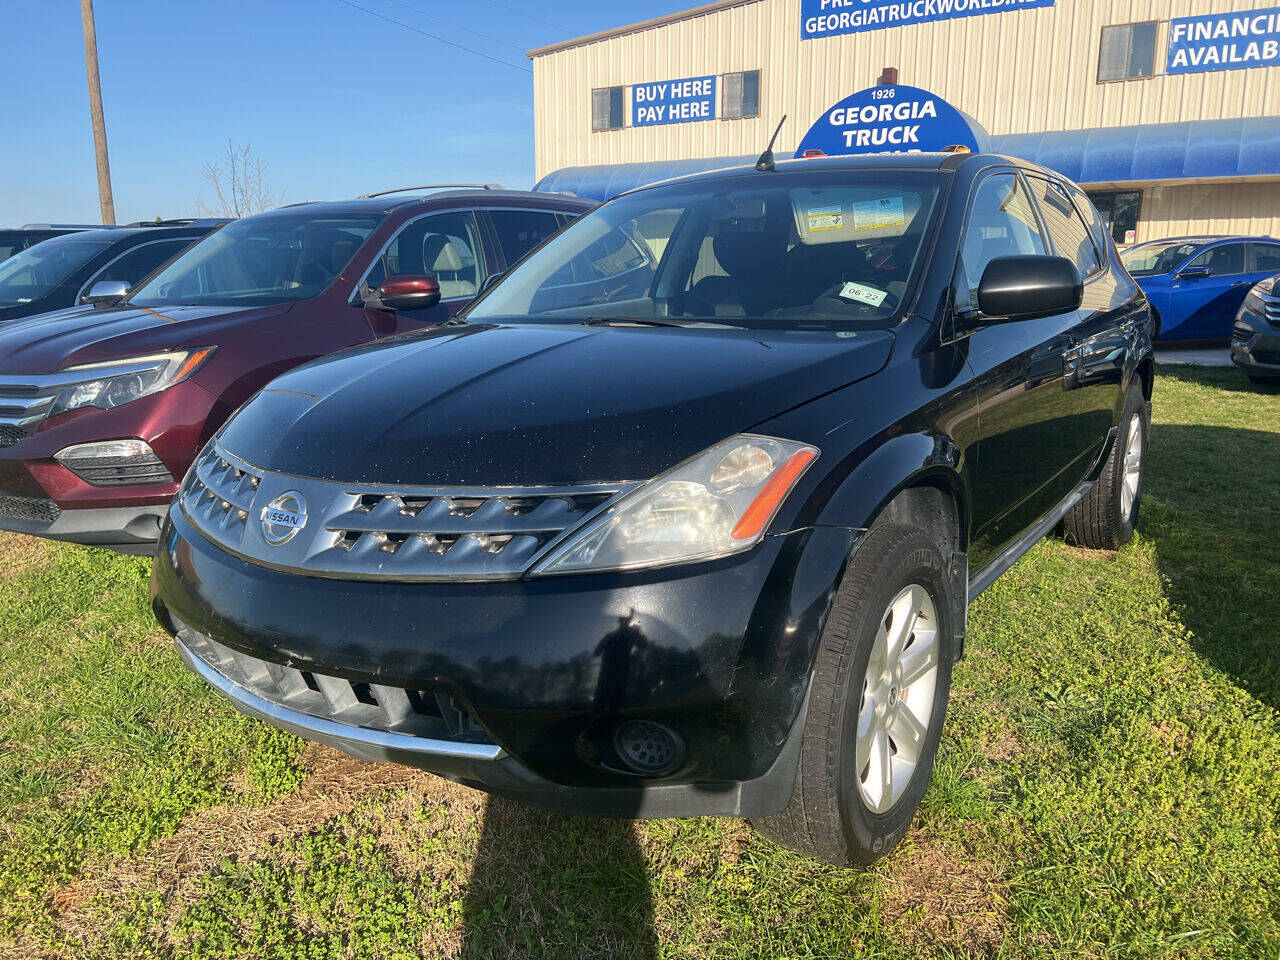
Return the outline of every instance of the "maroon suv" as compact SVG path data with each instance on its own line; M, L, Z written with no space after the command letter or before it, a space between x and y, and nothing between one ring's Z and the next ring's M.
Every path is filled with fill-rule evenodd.
M447 191L412 188L423 193L410 199L376 195L350 201L300 204L236 221L203 240L139 285L121 301L25 318L0 325L0 529L136 552L150 552L176 487L201 447L237 407L277 374L332 351L447 321L479 292L489 280L592 205L568 196L481 188Z

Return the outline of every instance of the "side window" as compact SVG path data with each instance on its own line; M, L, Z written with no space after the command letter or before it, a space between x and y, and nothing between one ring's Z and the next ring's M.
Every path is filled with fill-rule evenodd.
M489 214L508 266L518 261L530 250L558 231L560 227L560 221L555 213L529 210L490 210Z
M1028 179L1038 203L1056 252L1074 262L1082 278L1087 278L1100 270L1100 260L1089 230L1062 185L1031 175Z
M1089 228L1099 255L1104 263L1110 260L1113 247L1109 226L1100 211L1083 191L1073 185L1069 191L1076 208L1082 216Z
M193 243L195 239L180 239L171 241L157 242L141 245L129 251L92 278L90 285L100 281L117 280L126 282L133 286L188 246Z
M1213 247L1203 252L1188 263L1186 269L1209 268L1212 276L1221 276L1245 273L1245 245L1241 243L1229 243Z
M363 285L365 289L376 289L387 276L398 274L424 274L434 276L440 284L442 299L475 296L485 275L478 230L474 214L470 211L456 211L429 216L406 224L390 243L383 254L370 271Z
M1014 174L995 174L984 179L978 187L973 200L961 248L963 271L972 295L977 291L983 273L991 260L1004 256L1032 254L1044 254L1046 250L1030 199Z
M1255 259L1254 271L1259 272L1280 273L1280 244L1254 243L1253 248Z

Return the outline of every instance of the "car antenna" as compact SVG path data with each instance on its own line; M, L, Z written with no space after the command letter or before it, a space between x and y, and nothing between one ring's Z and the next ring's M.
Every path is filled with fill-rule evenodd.
M760 172L773 172L775 169L775 160L773 152L773 148L777 138L788 116L784 114L777 127L766 149L760 156L755 165L755 169Z

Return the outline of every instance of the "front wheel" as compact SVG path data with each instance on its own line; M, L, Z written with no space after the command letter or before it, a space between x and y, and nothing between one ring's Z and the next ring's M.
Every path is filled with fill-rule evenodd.
M1135 384L1127 396L1114 446L1097 483L1064 517L1064 526L1067 538L1087 548L1115 550L1129 541L1135 530L1140 507L1149 435L1150 408L1139 386Z
M795 787L787 808L776 816L751 821L756 830L778 843L807 856L842 866L865 866L891 850L905 834L928 784L946 713L954 645L953 605L946 563L933 539L922 530L905 524L885 523L870 530L846 571L817 653Z

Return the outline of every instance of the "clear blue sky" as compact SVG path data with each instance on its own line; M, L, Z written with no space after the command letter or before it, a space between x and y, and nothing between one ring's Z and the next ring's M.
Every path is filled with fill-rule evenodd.
M528 187L533 177L532 74L475 56L333 0L95 0L101 75L117 216L120 221L193 214L197 197L208 197L202 164L218 157L226 141L249 142L269 166L269 181L289 202L346 197L388 187L457 180ZM99 215L78 0L0 0L0 228L28 222L97 222ZM694 6L698 0L350 0L359 6L526 69L529 48ZM489 37L445 24L440 17Z

